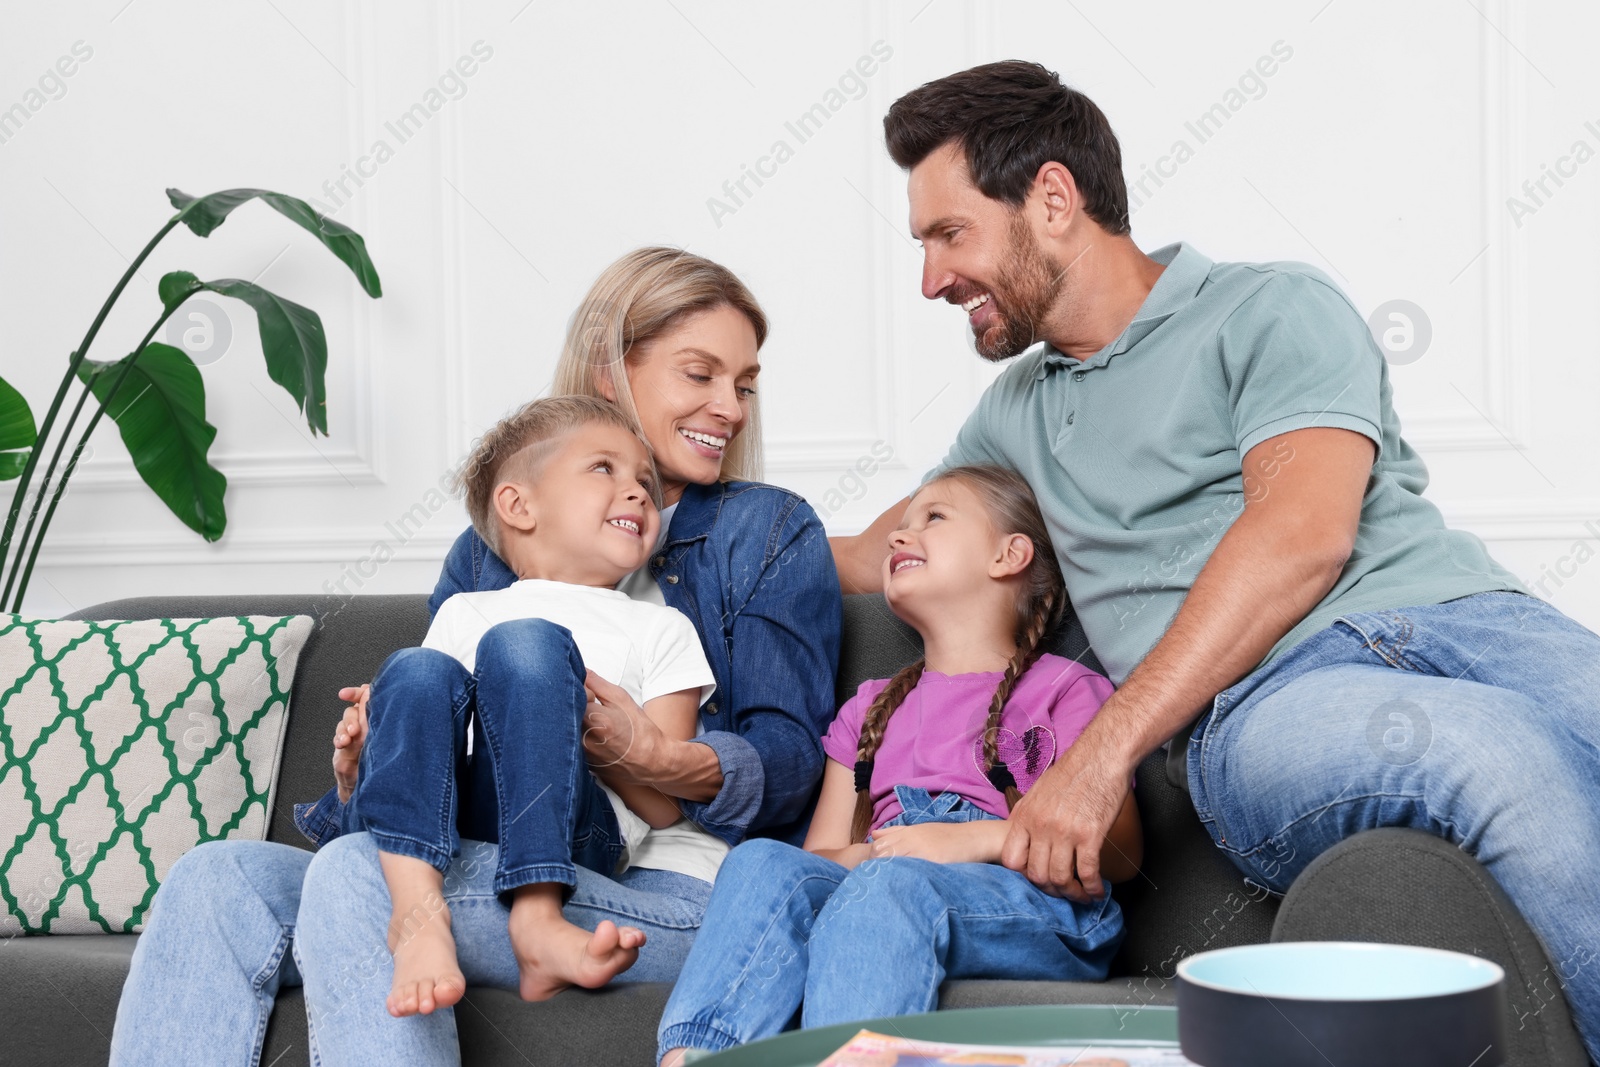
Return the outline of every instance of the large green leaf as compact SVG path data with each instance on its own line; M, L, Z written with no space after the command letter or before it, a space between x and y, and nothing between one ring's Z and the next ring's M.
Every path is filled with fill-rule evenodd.
M267 190L248 188L221 191L199 198L192 197L174 188L168 188L167 194L171 203L179 210L182 221L198 236L206 237L225 221L233 210L251 199L261 200L314 235L337 257L351 269L368 295L375 298L381 296L381 282L360 235L348 227L319 213L302 200Z
M36 439L36 426L28 402L19 392L0 377L0 481L13 480L21 474Z
M221 538L227 524L224 507L225 477L210 465L206 456L217 430L206 421L204 386L200 372L186 352L165 344L151 343L139 352L110 363L84 359L77 372L103 403L130 360L136 360L105 411L117 424L122 438L142 479L179 519L210 542Z
M325 383L327 344L324 328L317 313L250 282L232 278L202 282L190 272L176 271L163 276L158 286L159 297L169 311L195 292L207 290L241 300L251 306L257 314L260 339L270 378L293 396L313 431L327 435Z

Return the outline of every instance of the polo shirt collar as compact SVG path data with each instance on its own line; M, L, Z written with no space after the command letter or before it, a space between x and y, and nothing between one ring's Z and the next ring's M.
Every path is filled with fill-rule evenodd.
M1149 253L1149 257L1166 266L1127 328L1110 344L1082 362L1069 358L1046 341L1036 378L1041 380L1052 367L1067 367L1085 369L1103 365L1116 355L1134 346L1169 317L1191 302L1208 277L1213 262L1187 242L1177 242Z

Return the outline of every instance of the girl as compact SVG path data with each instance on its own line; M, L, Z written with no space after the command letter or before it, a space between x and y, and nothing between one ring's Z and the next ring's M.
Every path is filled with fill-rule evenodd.
M925 656L890 679L865 682L840 712L822 741L827 760L820 799L803 850L769 839L750 840L731 851L716 880L707 915L660 1023L659 1046L664 1067L681 1063L684 1048L719 1050L779 1033L797 1014L805 1028L933 1010L945 977L1103 981L1123 935L1120 909L1109 895L1084 905L1051 896L999 863L1010 808L1083 729L1113 689L1107 678L1040 649L1066 602L1063 581L1037 502L1021 476L996 466L968 466L950 470L915 494L883 564L888 606L922 634ZM1115 882L1135 874L1141 849L1137 810L1129 793L1107 841L1107 876Z

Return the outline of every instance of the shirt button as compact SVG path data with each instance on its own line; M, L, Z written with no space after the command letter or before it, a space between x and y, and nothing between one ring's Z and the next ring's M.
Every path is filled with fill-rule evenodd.
M706 710L708 714L716 714L718 709L715 702L708 702L706 706Z
M1075 416L1075 413L1069 412L1066 418L1066 423L1069 425L1073 424Z
M678 584L679 579L677 575L666 575L666 581L670 584Z
M1081 371L1078 371L1073 374L1074 381L1080 382L1084 380L1085 376L1085 372Z
M653 562L655 566L659 567L664 566L666 561L664 556L657 556Z

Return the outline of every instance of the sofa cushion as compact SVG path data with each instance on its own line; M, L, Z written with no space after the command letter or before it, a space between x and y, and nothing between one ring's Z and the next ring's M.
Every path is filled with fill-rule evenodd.
M288 717L292 678L313 620L304 615L158 619L123 622L30 619L0 615L0 736L6 744L0 778L0 883L8 913L0 916L0 933L92 933L137 930L160 881L177 858L201 841L223 838L261 839L265 833Z

